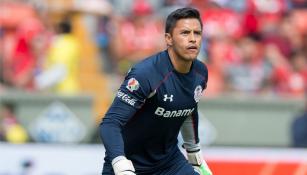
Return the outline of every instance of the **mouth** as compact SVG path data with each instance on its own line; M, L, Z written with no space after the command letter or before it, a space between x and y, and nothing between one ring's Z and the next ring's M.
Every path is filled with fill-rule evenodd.
M189 46L186 48L190 51L194 51L192 52L198 51L198 47L196 46Z

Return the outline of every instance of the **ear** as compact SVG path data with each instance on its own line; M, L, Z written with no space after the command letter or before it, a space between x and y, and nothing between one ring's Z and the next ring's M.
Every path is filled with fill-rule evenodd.
M172 37L170 33L165 33L165 37L166 45L169 47L173 45L173 42Z

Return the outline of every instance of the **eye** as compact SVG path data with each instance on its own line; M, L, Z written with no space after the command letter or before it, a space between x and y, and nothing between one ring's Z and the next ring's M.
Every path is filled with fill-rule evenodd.
M186 35L190 33L190 31L183 31L180 33Z
M202 35L202 32L200 31L195 31L194 34L198 35Z

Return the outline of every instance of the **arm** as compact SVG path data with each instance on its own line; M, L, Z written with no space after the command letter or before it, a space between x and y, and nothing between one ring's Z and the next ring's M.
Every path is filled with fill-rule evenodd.
M203 160L201 151L201 147L199 142L198 131L198 112L196 109L195 111L192 115L192 116L187 117L181 128L181 133L183 138L184 144L185 145L183 145L187 152L187 155L188 161L193 167L200 175L212 175L212 173L207 164L205 160Z
M122 130L126 124L130 119L141 107L144 103L150 91L150 88L148 80L145 77L143 72L136 69L132 69L126 77L120 88L117 93L115 98L111 106L103 119L102 123L100 125L100 134L101 138L106 150L106 154L108 158L112 163L113 169L116 175L119 175L123 173L131 174L131 172L134 172L134 168L132 162L125 157L124 146L124 142L122 136Z
M111 161L112 165L115 175L120 175L124 174L135 175L134 171L135 171L134 167L131 161L125 157L124 148L124 144L121 132L122 132L122 129L126 123L131 117L135 113L136 109L127 105L121 101L117 95L114 100L113 104L112 104L100 125L100 135L103 142L106 150L106 154Z
M106 153L110 159L111 160L119 156L121 156L125 155L124 152L124 144L121 132L123 127L134 114L134 113L138 110L122 102L117 95L108 111L100 125L100 134L101 138L106 150Z

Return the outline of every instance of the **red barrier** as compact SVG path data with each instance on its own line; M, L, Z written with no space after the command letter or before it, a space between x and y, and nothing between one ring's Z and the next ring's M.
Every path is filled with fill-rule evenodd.
M248 149L233 148L229 149L209 149L205 155L205 159L207 162L214 175L307 175L307 150L301 149Z
M307 164L301 163L285 163L263 162L240 162L218 161L210 161L209 159L208 163L211 169L214 173L216 175L307 175Z

